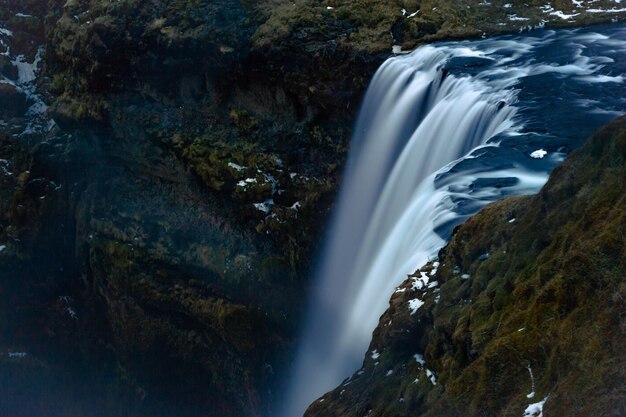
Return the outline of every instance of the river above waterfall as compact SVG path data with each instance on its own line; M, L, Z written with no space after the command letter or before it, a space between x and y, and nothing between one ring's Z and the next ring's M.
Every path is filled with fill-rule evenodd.
M624 79L626 72L626 28L621 24L574 30L540 30L521 36L507 36L476 41L450 42L424 46L409 54L392 57L381 66L370 84L359 115L341 190L318 270L288 397L282 416L302 415L307 404L358 369L374 328L396 286L425 262L434 258L452 232L453 228L488 203L508 195L532 194L539 190L554 167L597 128L625 112Z

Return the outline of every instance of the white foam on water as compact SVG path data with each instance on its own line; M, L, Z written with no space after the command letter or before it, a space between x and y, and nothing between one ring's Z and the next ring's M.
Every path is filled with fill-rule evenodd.
M574 31L546 31L534 36L423 46L411 53L390 58L377 71L366 94L356 126L342 186L316 277L316 287L309 304L310 309L287 398L281 413L285 417L302 415L307 405L326 391L336 386L359 366L380 316L387 308L389 298L405 278L435 256L446 241L435 231L445 225L460 222L468 215L458 212L458 201L470 202L475 211L503 195L497 186L471 187L476 180L516 179L507 188L507 193L520 195L536 193L547 180L547 171L532 171L512 163L504 168L483 167L465 171L453 169L461 162L479 157L478 149L499 146L494 138L520 136L523 125L517 106L520 79L545 74L592 83L621 83L621 77L598 74L613 58L585 56L586 44L598 44L624 49L625 43L604 35ZM568 43L571 56L562 64L538 59L533 53L539 47L564 38ZM487 64L481 70L456 74L447 70L446 65L456 59L481 60ZM557 163L562 155L555 152L541 161ZM417 311L419 302L414 302L411 308Z

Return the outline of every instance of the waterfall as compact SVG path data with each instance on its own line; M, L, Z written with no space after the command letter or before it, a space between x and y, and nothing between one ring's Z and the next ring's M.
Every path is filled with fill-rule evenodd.
M520 83L527 78L543 74L547 83L554 79L595 86L622 82L616 77L602 71L611 58L585 56L581 44L614 41L610 36L599 37L576 31L545 31L523 39L508 37L482 41L449 43L419 48L410 54L388 59L375 74L367 91L356 126L342 185L324 252L317 272L316 285L286 405L281 415L287 417L301 416L307 405L358 368L379 318L396 286L423 264L436 256L454 226L489 202L508 194L534 193L545 183L549 170L564 157L556 149L540 161L523 154L524 144L546 143L555 148L558 141L552 132L539 134L524 126L534 115L520 99ZM551 44L565 53L553 62L543 62L537 59L544 47ZM613 112L610 103L604 103L606 114Z

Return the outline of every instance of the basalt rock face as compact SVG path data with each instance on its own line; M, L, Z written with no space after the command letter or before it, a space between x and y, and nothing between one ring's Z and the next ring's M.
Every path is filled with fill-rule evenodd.
M440 252L438 261L427 265L403 283L392 297L389 309L381 318L361 369L339 387L311 405L306 416L535 416L542 400L544 415L593 416L622 416L626 411L625 373L626 313L626 241L623 232L626 222L626 118L621 118L598 132L556 169L540 193L534 196L508 198L488 206L457 229L448 245Z
M44 76L33 86L49 105L50 125L38 132L28 131L29 89L6 84L25 101L18 109L15 97L3 94L12 104L2 142L3 182L2 292L10 297L2 306L2 377L7 413L14 415L50 413L61 415L178 415L250 416L270 413L276 401L277 383L293 348L309 267L330 203L343 157L358 96L378 62L366 56L371 69L360 68L360 87L347 82L342 92L328 87L325 91L343 97L335 104L329 96L310 105L308 84L298 91L283 73L300 65L276 53L269 63L262 52L252 53L250 39L259 20L237 2L69 2L49 5L44 39L42 4L10 4L9 16L27 13L39 22L39 36L24 60L32 63L38 46L46 42ZM22 26L3 20L11 35L6 37L14 55L22 51L15 41ZM333 113L340 105L346 114Z
M510 14L529 11L529 21L510 20L500 7L448 1L425 2L361 1L349 5L312 1L57 1L0 1L0 15L2 47L10 53L0 56L0 126L0 266L0 360L4 414L211 416L263 416L276 407L278 383L293 351L312 262L337 186L358 104L370 77L395 44L410 47L429 40L517 31L547 19L555 25L563 20L539 9L540 4L513 2ZM596 13L561 22L568 25L620 18L619 13ZM27 64L41 59L39 78L34 80L16 64L20 55ZM612 2L602 0L586 7L614 7ZM501 17L504 23L484 18L489 10Z

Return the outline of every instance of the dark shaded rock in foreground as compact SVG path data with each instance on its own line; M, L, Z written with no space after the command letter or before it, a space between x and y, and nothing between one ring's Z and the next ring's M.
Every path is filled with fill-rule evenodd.
M528 406L546 399L543 415L581 417L626 415L626 401L626 245L626 118L621 118L597 133L555 170L542 190L536 196L507 198L488 206L457 229L450 242L439 254L439 264L431 263L406 280L392 297L389 309L381 318L361 369L339 387L311 405L305 416L351 416L502 416L521 417ZM412 315L410 302L419 307Z

